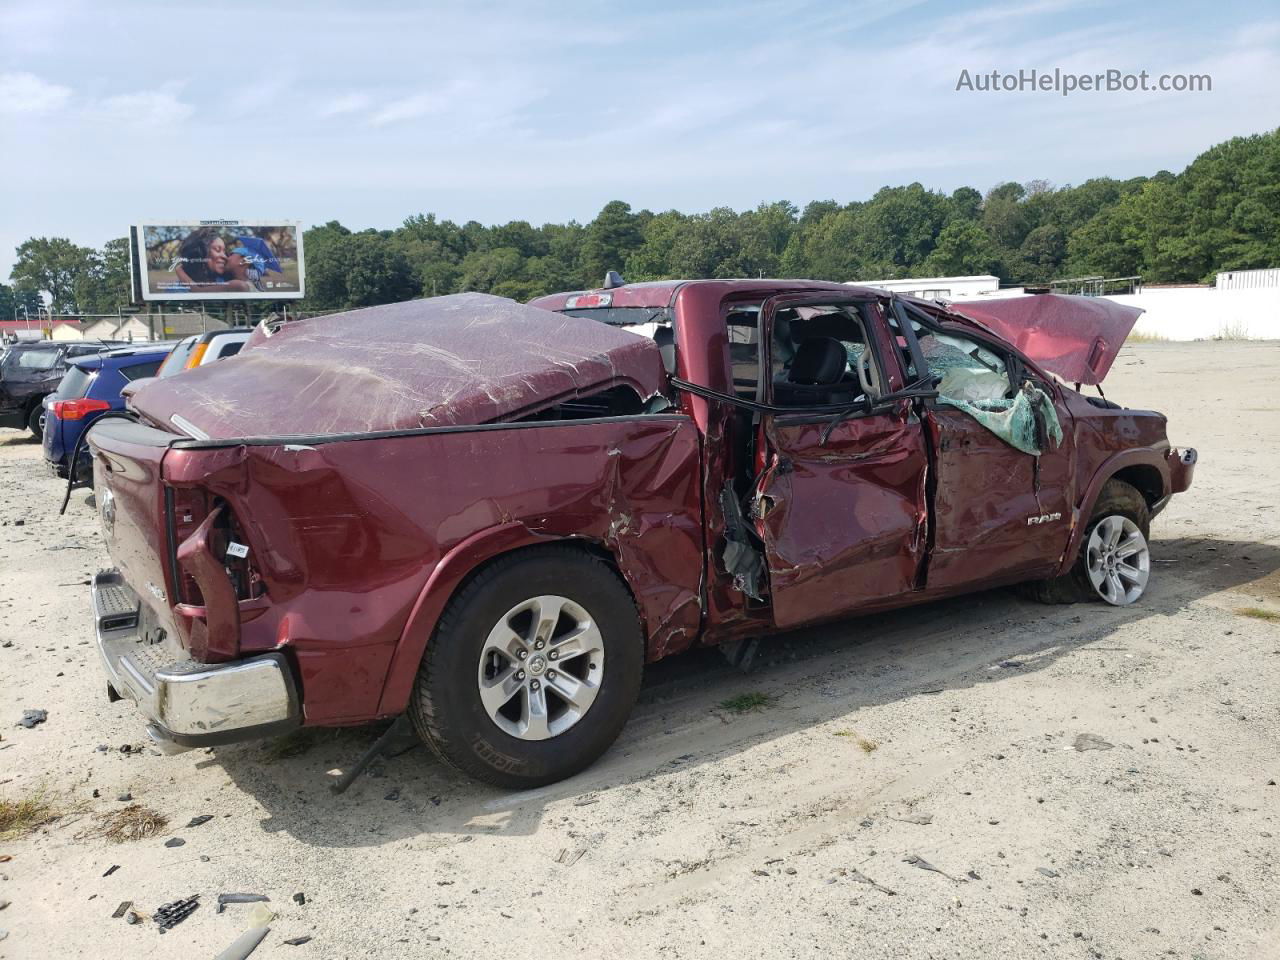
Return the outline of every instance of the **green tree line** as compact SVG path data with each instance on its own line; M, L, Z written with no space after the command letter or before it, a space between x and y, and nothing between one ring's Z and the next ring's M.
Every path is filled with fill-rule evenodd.
M846 280L995 273L1005 283L1041 283L1073 276L1142 276L1148 283L1209 281L1220 270L1280 266L1280 130L1226 141L1207 150L1177 175L1166 171L1122 181L1104 177L1062 187L1043 181L1001 183L984 194L969 186L945 194L917 183L883 188L866 200L843 204L827 199L799 208L787 201L768 202L743 212L721 207L704 213L634 211L625 201L611 201L591 222L533 225L521 220L493 226L438 220L434 214L414 215L394 230L352 230L333 220L304 234L308 309L356 307L469 290L526 300L553 291L597 286L611 268L629 280L772 276ZM56 312L111 312L128 298L128 257L123 238L94 251L60 238L31 238L19 248L12 289L0 289L0 310L38 291L50 299Z

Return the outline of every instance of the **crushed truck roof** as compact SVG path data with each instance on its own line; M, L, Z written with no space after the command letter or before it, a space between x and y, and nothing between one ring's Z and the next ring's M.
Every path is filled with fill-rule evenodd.
M513 418L590 391L626 384L645 400L663 391L666 379L659 350L652 340L591 320L562 315L486 294L466 293L367 308L290 323L235 356L163 380L147 381L132 394L131 406L151 420L216 439L337 435L484 423Z

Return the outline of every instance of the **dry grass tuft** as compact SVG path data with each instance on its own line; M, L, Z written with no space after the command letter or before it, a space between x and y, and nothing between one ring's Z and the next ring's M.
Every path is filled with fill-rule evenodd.
M1159 333L1141 332L1131 332L1125 342L1132 343L1149 343L1168 342L1169 338Z
M95 816L98 822L96 826L78 835L77 839L88 838L103 838L112 843L121 843L143 839L156 835L168 825L168 817L138 803L134 803L120 809Z
M835 732L835 736L850 738L866 753L870 753L878 749L879 744L864 737L855 731L849 730L841 730Z
M1246 607L1237 609L1237 614L1248 617L1274 623L1280 622L1280 612L1274 611L1259 607Z
M16 799L0 799L0 839L12 839L26 834L40 827L58 820L64 812L41 790L29 796Z

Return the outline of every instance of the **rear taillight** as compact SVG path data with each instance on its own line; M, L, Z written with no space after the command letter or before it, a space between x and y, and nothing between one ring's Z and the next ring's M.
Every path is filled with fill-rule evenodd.
M69 400L60 400L52 403L51 410L55 417L64 420L79 420L91 413L101 412L110 409L110 404L103 400L84 398Z
M201 605L204 601L194 577L176 562L177 550L195 531L211 512L219 506L223 506L222 521L212 533L210 545L222 560L227 574L234 586L238 599L244 600L259 596L264 589L239 526L228 504L198 488L184 488L172 487L171 491L172 533L170 548L177 588L177 600L183 603Z
M208 343L200 343L195 346L185 364L185 369L191 369L199 366L208 348Z

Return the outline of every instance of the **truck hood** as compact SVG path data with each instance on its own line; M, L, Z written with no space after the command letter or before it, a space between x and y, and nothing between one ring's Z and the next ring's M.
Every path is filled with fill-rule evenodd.
M961 301L950 305L951 310L981 324L1011 343L1046 370L1069 382L1096 385L1104 379L1142 310L1118 304L1104 298L1049 294L981 301Z
M475 424L515 418L562 400L612 386L629 385L645 400L664 391L665 374L658 346L651 340L593 320L562 315L486 294L468 293L367 308L285 324L267 339L252 343L236 356L164 379L147 381L130 395L130 405L147 418L198 437L216 439L305 437Z

